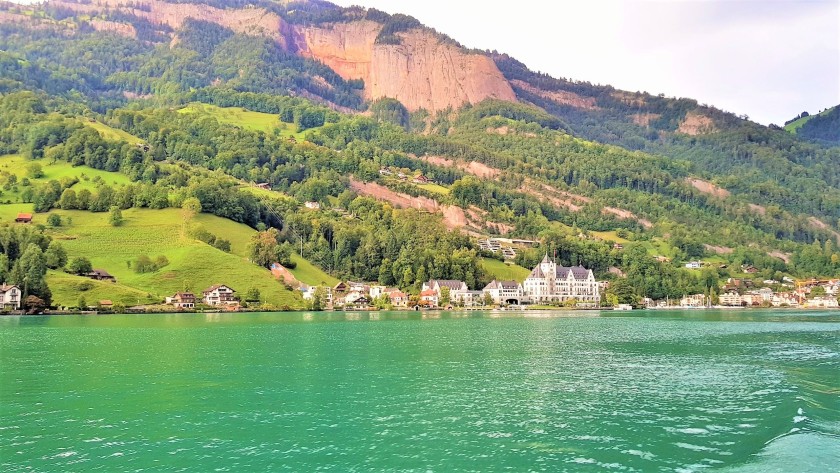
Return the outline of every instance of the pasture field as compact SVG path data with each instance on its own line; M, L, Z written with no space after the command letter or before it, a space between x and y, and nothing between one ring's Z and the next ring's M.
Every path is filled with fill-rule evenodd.
M304 134L298 130L294 124L285 123L280 120L278 115L252 111L238 107L221 107L205 103L193 102L180 109L178 113L207 115L216 119L221 123L228 124L255 131L261 131L268 134L278 133L284 137L294 137L298 140L304 140Z
M73 166L69 163L62 161L51 162L45 159L31 160L19 155L0 156L0 183L5 183L10 175L17 175L17 184L9 189L0 188L0 203L21 203L21 194L24 188L21 182L23 178L28 178L32 185L38 185L53 180L61 180L65 178L76 178L80 181L71 187L77 192L82 189L95 190L98 184L102 183L116 187L131 183L130 179L126 175L116 172L103 171L85 166ZM28 166L34 163L39 164L43 172L43 176L39 178L28 177ZM0 215L4 214L1 210Z
M143 143L143 140L125 131L118 129L97 121L91 121L80 117L80 120L83 124L96 130L104 139L119 142L124 141L134 145L141 143Z
M300 307L301 302L299 294L287 290L273 278L270 272L251 263L241 253L251 237L244 230L232 231L234 222L210 215L197 216L207 230L223 238L229 238L237 252L227 253L188 236L189 228L180 209L127 209L122 212L126 223L116 228L108 224L108 213L54 210L65 222L70 216L72 224L48 230L53 237L62 243L70 259L76 256L83 256L90 259L95 269L104 269L116 277L118 284L149 294L160 300L178 291L189 290L199 292L214 284L225 284L243 294L252 287L259 290L263 301L276 306ZM170 262L155 272L141 274L134 271L133 264L142 253L153 259L162 255ZM52 290L61 294L63 289L58 287ZM55 280L61 285L68 280ZM75 303L78 295L68 302Z
M507 264L504 262L489 258L482 258L480 263L482 268L495 279L500 280L515 280L520 283L525 280L530 273L530 270L514 264Z

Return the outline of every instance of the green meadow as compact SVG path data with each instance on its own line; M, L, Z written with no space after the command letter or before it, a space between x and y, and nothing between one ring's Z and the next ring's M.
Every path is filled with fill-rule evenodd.
M508 264L504 262L489 258L482 258L480 263L482 268L495 279L500 280L515 280L521 283L530 274L530 270L514 264Z
M111 127L103 123L86 119L80 119L84 125L88 126L96 130L104 139L119 142L123 141L133 145L143 143L143 140L123 130Z
M252 287L260 291L262 301L275 306L300 307L300 295L286 289L272 277L270 272L249 262L243 255L253 230L225 219L203 214L195 217L194 221L185 221L182 209L151 210L147 209L127 209L122 212L126 222L117 228L108 224L108 213L54 210L66 222L68 217L72 219L72 224L48 230L50 234L64 245L70 259L76 256L83 256L90 259L94 268L106 270L117 278L118 286L135 290L159 300L178 291L189 290L199 292L214 284L225 284L243 294ZM196 223L220 237L230 239L234 251L226 253L189 236L189 231ZM79 296L78 290L65 289L73 280L52 277L57 287L50 286L56 296L55 303L65 305L74 305ZM165 256L169 264L155 272L139 274L133 270L134 262L141 253L152 257ZM102 298L120 299L120 294ZM136 293L126 293L124 297L136 297Z
M212 117L221 123L233 125L245 129L264 132L268 134L279 132L280 136L293 137L300 140L304 139L303 135L294 124L285 123L280 120L278 115L247 110L239 107L223 107L202 103L194 102L180 109L178 113L191 114L199 114Z
M28 178L33 186L53 180L61 180L65 178L76 178L80 180L72 188L77 191L83 189L94 190L99 183L115 186L126 185L132 181L124 174L99 170L84 166L73 166L69 163L62 161L51 162L45 159L31 160L19 155L0 156L0 182L6 182L6 175L17 175L17 185L9 189L0 189L0 202L21 203L20 195L24 187L21 182L23 178ZM34 163L40 164L44 177L36 178L28 177L28 166ZM5 217L5 210L0 208L0 218Z

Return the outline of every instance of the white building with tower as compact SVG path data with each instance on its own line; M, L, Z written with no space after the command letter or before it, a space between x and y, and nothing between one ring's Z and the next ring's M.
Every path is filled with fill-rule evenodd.
M573 299L580 303L598 304L600 300L600 287L591 269L587 269L582 266L566 267L557 264L551 260L547 256L536 266L522 284L524 295L531 303L551 303L562 302Z

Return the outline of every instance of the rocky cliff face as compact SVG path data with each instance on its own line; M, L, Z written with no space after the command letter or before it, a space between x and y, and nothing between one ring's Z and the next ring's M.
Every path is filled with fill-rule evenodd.
M365 84L365 95L369 100L384 97L396 98L412 111L422 108L433 111L451 107L456 108L466 103L477 103L487 98L516 101L516 96L510 85L490 58L479 54L468 54L456 46L443 43L431 32L416 30L400 34L401 45L376 44L375 40L382 26L372 21L356 21L349 23L334 24L327 27L295 27L291 41L299 54L323 61L345 79L362 79Z
M217 23L238 33L271 37L286 48L300 55L321 61L346 79L361 79L365 82L364 96L369 99L388 97L398 99L411 111L422 108L432 111L459 107L466 103L477 103L488 98L516 101L515 93L492 59L480 54L470 54L458 46L442 42L433 32L419 29L399 34L402 45L375 44L382 25L366 20L320 26L304 26L285 23L280 16L260 8L224 9L189 3L170 3L159 0L93 0L89 3L77 3L66 0L52 0L50 4L88 15L94 15L116 10L176 29L188 18ZM126 35L134 34L134 29L128 25L97 20L93 27Z

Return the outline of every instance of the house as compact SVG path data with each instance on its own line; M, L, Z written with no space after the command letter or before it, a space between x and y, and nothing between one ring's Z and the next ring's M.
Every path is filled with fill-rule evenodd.
M433 307L438 307L439 296L437 292L431 289L427 289L420 292L420 301L422 305Z
M109 310L113 308L113 302L110 300L101 300L97 303L98 307L105 310Z
M698 261L692 261L690 262L685 264L685 268L690 269L698 269L702 268L702 262Z
M234 296L235 290L225 285L220 284L214 285L203 291L203 298L202 300L204 304L212 306L236 306L240 303Z
M268 183L256 183L253 185L257 188L265 190L270 190L270 184Z
M456 305L464 307L473 307L484 306L484 292L479 290L473 291L469 290L467 291L460 291L456 293L455 297L451 297L451 302Z
M0 308L7 310L19 310L21 307L21 296L22 294L19 287L14 285L6 285L4 282L0 287Z
M840 308L840 304L837 298L829 296L818 296L806 301L804 305L805 308Z
M613 249L618 250L623 250L624 248L622 244L618 243L614 243L613 245Z
M28 213L18 213L16 218L15 221L17 223L31 223L32 221L32 214Z
M494 280L484 287L482 294L489 294L495 304L499 305L506 304L520 304L522 301L524 296L522 286L517 282L512 280L506 281L500 281Z
M394 174L389 170L390 169L385 168L381 168L379 171L379 174L385 176L389 176Z
M100 269L95 269L85 275L92 279L100 281L116 282L116 278L108 273L107 271Z
M700 308L705 307L706 301L706 296L703 294L696 294L692 295L684 296L680 301L680 306L684 308Z
M346 310L361 310L369 308L371 304L371 299L366 295L355 292L352 292L346 296L345 295L344 308Z
M389 296L391 304L396 307L407 307L409 300L409 296L406 294L398 290L394 291L385 293Z
M179 292L174 295L166 298L166 303L172 305L176 308L181 309L192 309L195 307L196 299L195 295L190 292Z
M425 176L421 174L413 178L413 182L417 184L427 184L433 182Z
M322 205L318 202L310 201L304 203L305 208L312 210L320 210L321 206Z
M745 300L741 295L734 291L719 295L719 304L723 306L741 306L745 305Z
M532 271L523 283L523 298L533 303L540 303L561 302L573 299L582 303L596 304L600 303L600 283L596 281L592 270L580 266L572 267L559 266L548 258L547 253L544 258Z
M741 266L742 272L749 274L753 274L758 272L758 270L755 266L749 265L743 265Z

